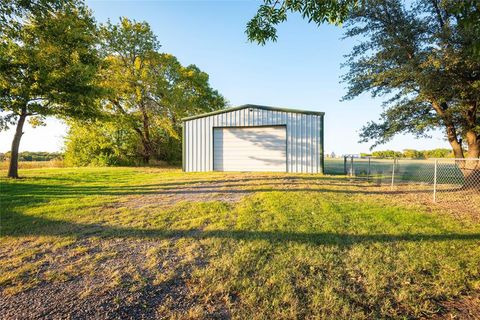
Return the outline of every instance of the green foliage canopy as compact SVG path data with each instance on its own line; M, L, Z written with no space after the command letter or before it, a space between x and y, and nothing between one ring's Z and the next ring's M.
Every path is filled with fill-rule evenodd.
M361 135L362 141L374 140L376 145L389 141L395 134L408 132L420 136L426 136L429 130L441 128L446 132L446 136L456 157L464 158L464 151L462 145L464 140L470 157L477 158L480 154L480 59L473 54L475 45L480 39L480 34L461 26L466 15L475 14L479 10L475 5L464 9L461 15L457 12L456 1L420 0L408 7L400 0L369 0L367 5L354 11L347 22L347 36L362 39L361 43L355 46L346 64L350 71L343 78L350 86L345 98L350 99L364 92L371 92L373 96L388 96L380 122L372 122L363 128Z
M303 18L318 25L327 22L337 24L342 23L347 17L351 10L364 1L356 0L324 0L320 1L316 0L263 0L255 16L248 22L246 31L249 41L255 41L261 44L265 44L268 40L276 41L277 37L277 33L276 26L281 23L287 21L288 14L295 13L301 14Z
M136 151L139 145L139 141L138 136L127 127L113 121L107 121L105 119L88 122L71 121L65 143L65 163L69 166L104 166L127 165L133 165L138 164Z
M107 66L102 72L102 84L109 94L102 101L104 120L90 124L91 133L83 131L81 122L72 126L67 141L67 159L75 160L75 154L79 155L77 165L96 164L112 165L137 163L139 157L146 164L152 159L158 160L177 161L181 153L181 127L180 118L191 115L223 108L226 104L225 99L209 86L209 76L194 65L183 67L173 55L159 52L160 44L147 23L132 21L126 18L121 18L118 24L107 23L101 27L102 47L102 55ZM127 140L126 144L114 139L119 133ZM92 135L100 137L102 141L88 141ZM91 156L91 162L87 159Z
M10 124L14 124L19 116L23 114L42 117L50 115L77 117L91 117L96 111L94 102L100 92L99 87L95 85L95 77L100 65L100 60L97 55L96 44L95 24L88 9L76 1L63 2L61 8L55 10L35 11L35 15L28 13L23 17L23 23L3 27L1 34L0 55L0 110L7 113L3 123L4 128Z
M16 131L12 145L12 157L9 172L9 177L18 177L18 150L25 120L30 117L32 125L41 125L45 116L84 118L91 118L97 114L96 100L102 93L95 80L101 63L97 50L96 24L91 14L81 1L70 1L9 1L1 5L0 58L0 129L5 129L12 125L16 125Z

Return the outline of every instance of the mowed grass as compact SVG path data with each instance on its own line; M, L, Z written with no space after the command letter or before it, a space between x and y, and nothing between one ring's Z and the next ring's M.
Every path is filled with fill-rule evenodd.
M22 180L1 180L0 286L2 297L10 297L44 287L86 280L90 289L78 295L79 300L110 290L146 291L154 287L163 289L161 299L149 298L142 310L155 309L155 314L166 317L187 318L213 317L246 319L289 318L354 319L389 318L428 318L452 312L445 307L447 301L463 301L480 293L480 225L473 220L460 220L438 210L404 201L400 198L369 191L369 184L345 186L341 177L311 175L216 173L187 174L173 169L123 168L54 168L24 170ZM201 200L198 192L241 193L248 190L248 194L239 201ZM211 183L219 183L221 190L212 190ZM179 202L171 201L177 195L183 195ZM302 184L299 188L291 188L293 184Z

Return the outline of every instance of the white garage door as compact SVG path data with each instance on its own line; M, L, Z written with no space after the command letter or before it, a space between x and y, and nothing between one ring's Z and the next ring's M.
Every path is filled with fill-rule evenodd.
M214 171L271 171L286 172L286 127L282 126L274 126L272 127L257 127L235 128L214 128Z

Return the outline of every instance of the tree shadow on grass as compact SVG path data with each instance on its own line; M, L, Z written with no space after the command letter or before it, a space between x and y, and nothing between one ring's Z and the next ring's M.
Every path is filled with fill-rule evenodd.
M275 181L296 182L301 181L308 182L313 181L325 183L337 182L338 183L344 183L346 179L352 180L348 177L343 179L320 175L307 174L301 175L282 174L277 176L262 175L261 173L231 173L232 178L221 176L215 179L196 177L194 173L185 173L184 176L180 176L173 181L169 180L154 184L149 184L149 186L155 185L168 187L169 186L175 187L176 186L202 184L211 184L234 183L241 182L243 183L261 181ZM112 181L109 179L102 179L102 177L97 177L93 174L91 179L60 176L51 176L29 177L28 180L36 180L34 179L49 181L52 183L59 182L82 183L99 183L103 182L108 183Z
M243 241L265 240L273 243L282 242L292 242L321 245L349 246L354 244L371 243L417 242L437 242L457 240L469 241L474 240L480 240L480 233L441 233L437 234L417 233L389 234L357 234L326 232L307 232L248 230L229 229L221 230L179 229L157 229L153 228L145 229L129 227L119 227L100 224L87 224L62 221L24 215L17 212L10 211L3 214L1 228L0 237L45 236L59 236L83 238L94 237L107 238L154 239L158 240L178 238L201 239L213 238L218 239L227 239Z
M241 183L238 182L225 185L221 183L175 184L165 185L161 184L141 185L105 186L100 185L92 186L58 185L52 184L46 185L26 183L11 185L4 189L3 200L5 204L10 201L12 197L25 197L27 204L33 201L43 202L53 199L64 198L74 196L80 197L89 196L118 196L141 195L167 195L184 194L182 195L205 193L233 193L276 192L306 192L329 193L358 194L375 194L382 195L392 193L396 194L423 193L431 193L430 190L422 189L394 190L396 191L380 190L371 190L374 185L356 185L336 183L332 184L324 183L316 185L309 185L298 183L293 183L267 182L255 184ZM359 189L350 189L355 186ZM21 201L17 202L21 205Z
M35 206L55 200L64 198L68 200L93 196L165 195L181 194L187 201L189 195L222 193L242 194L277 191L282 192L304 192L354 194L386 194L380 190L370 190L364 187L356 189L336 188L328 188L328 185L343 186L335 179L327 179L319 178L321 183L311 188L297 183L318 179L310 176L294 175L296 176L276 176L272 177L264 176L234 179L198 180L158 183L153 185L124 185L120 186L98 185L50 184L30 183L16 183L8 184L2 188L0 212L0 236L39 236L43 235L84 237L94 235L94 236L148 238L190 237L205 238L229 238L241 240L293 241L307 243L330 244L348 244L362 242L383 242L428 240L435 241L441 241L454 239L465 240L478 239L478 235L452 234L443 235L415 234L391 235L386 234L366 235L361 235L334 233L300 233L281 231L221 230L196 231L186 230L141 229L92 224L84 224L54 220L22 214L21 208ZM412 193L430 192L426 190L407 190ZM284 183L290 179L292 184ZM256 180L257 184L248 184ZM228 183L232 185L222 185Z

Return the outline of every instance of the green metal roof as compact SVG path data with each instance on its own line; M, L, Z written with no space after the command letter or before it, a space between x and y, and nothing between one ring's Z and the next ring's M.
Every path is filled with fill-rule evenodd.
M218 110L211 112L198 115L194 116L186 117L181 119L182 121L186 121L205 117L218 114L239 110L247 108L253 108L267 110L276 111L280 111L293 113L297 113L323 116L324 112L311 111L305 110L292 109L275 107L250 104L246 104L244 105Z

